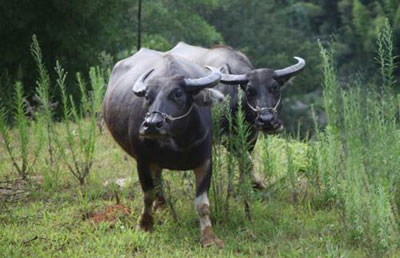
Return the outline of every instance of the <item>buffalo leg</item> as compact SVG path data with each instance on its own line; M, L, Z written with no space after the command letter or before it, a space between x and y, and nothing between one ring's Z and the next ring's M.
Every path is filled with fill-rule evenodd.
M251 159L251 156L249 152L246 152L246 156L243 161L243 157L237 157L239 165L240 175L241 180L244 180L244 176L248 173L249 173L251 182L254 188L259 190L263 190L267 188L266 187L264 183L264 181L260 175L255 172L253 163Z
M260 190L265 190L266 188L265 183L264 185L264 180L254 169L254 165L251 159L251 154L253 151L255 147L257 139L258 134L255 134L249 141L251 142L250 145L248 152L249 153L250 163L248 168L249 170L250 178L254 188Z
M265 190L266 188L263 178L254 170L254 166L252 161L250 161L249 168L249 172L251 181L254 188L260 190Z
M161 169L157 167L153 171L155 185L156 193L156 202L154 206L154 211L165 206L166 201L164 196L164 192L162 174L162 169Z
M138 161L137 169L138 169L139 180L143 191L143 210L139 222L139 226L142 230L147 231L152 231L153 227L152 206L154 200L156 196L155 193L155 189L153 181L151 168L155 168L149 164L143 163Z
M201 234L200 241L203 247L207 247L214 244L221 248L225 245L221 240L216 237L213 231L210 218L210 207L208 197L208 192L210 185L212 168L211 159L206 161L199 167L194 170L196 181L196 189L195 206L199 217L200 223Z
M263 178L258 174L254 171L254 166L251 159L251 153L253 150L255 146L256 140L255 142L256 137L253 136L253 138L248 137L250 138L248 140L250 143L249 149L246 151L244 151L236 146L229 146L227 147L230 152L237 158L239 165L240 177L243 178L247 173L250 175L250 179L254 188L260 190L265 190L266 188ZM244 159L246 164L243 164L243 156L241 155L247 155Z

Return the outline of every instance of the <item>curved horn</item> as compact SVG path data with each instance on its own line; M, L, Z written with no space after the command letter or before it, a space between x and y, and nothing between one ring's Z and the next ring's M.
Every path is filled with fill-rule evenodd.
M134 94L140 97L143 97L145 94L147 87L146 83L144 82L147 78L154 70L154 68L153 68L148 71L144 73L138 78L133 87L133 90Z
M275 77L290 78L290 77L295 75L303 70L306 64L305 60L303 58L297 57L293 57L299 62L296 64L279 70L275 70Z
M209 75L199 78L195 79L185 78L184 81L185 85L185 89L189 91L195 91L200 90L205 88L209 88L213 87L219 83L221 78L221 74L218 72L212 71Z
M220 82L225 84L230 85L247 84L249 80L246 74L238 75L231 74L221 73L220 69L210 66L206 66L206 68L214 72L217 72L221 74L221 78Z

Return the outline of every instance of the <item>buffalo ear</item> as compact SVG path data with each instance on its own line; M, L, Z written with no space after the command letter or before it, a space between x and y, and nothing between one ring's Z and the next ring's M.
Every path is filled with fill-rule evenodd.
M286 77L274 77L274 78L278 83L281 87L285 86L287 82L291 81L295 78L294 77L288 76Z
M287 85L289 85L293 84L293 83L295 79L295 77L291 77L287 78L274 78L277 83L278 83L281 90L286 89Z
M227 64L225 64L219 68L220 72L226 74L231 74L230 66Z
M208 88L200 91L196 94L193 95L193 102L200 106L210 106L217 103L224 101L225 97L222 93L218 91L213 89Z
M133 91L134 94L138 97L144 97L146 94L146 89L143 89L139 91Z
M149 70L140 76L135 83L132 89L133 92L136 96L141 97L145 96L147 89L147 85L145 82L145 81L150 74L154 71L154 68Z

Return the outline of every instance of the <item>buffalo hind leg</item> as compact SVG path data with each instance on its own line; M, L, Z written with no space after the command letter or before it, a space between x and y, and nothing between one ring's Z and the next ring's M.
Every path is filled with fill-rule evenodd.
M212 163L211 165L211 159L206 161L199 167L194 170L196 181L196 189L195 206L199 217L200 223L201 234L200 241L203 247L207 247L214 244L221 248L225 245L221 240L216 237L213 231L210 218L210 207L208 197L208 192L210 184L211 179Z
M152 210L152 206L154 199L155 201L156 193L152 176L152 170L154 167L149 164L138 161L137 164L139 179L143 192L143 210L139 222L139 227L144 231L152 231L154 222L153 221Z

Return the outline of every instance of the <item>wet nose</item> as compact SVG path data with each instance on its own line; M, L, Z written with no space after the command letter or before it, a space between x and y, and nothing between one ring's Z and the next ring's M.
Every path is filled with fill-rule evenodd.
M147 115L142 124L140 130L140 134L146 137L147 136L151 137L155 135L166 135L166 130L163 116L160 114L154 113L156 114L153 114Z
M271 124L271 121L272 122L274 118L273 114L269 113L262 113L257 116L256 121L257 125L261 126L265 126L266 125Z
M282 121L276 118L273 113L268 112L264 112L264 113L259 114L256 119L256 125L261 128L269 130L275 130L279 129L282 125Z
M151 115L145 118L145 120L143 123L143 127L146 129L155 129L160 128L163 126L164 122L164 120L162 116L158 114L153 114L155 115Z

